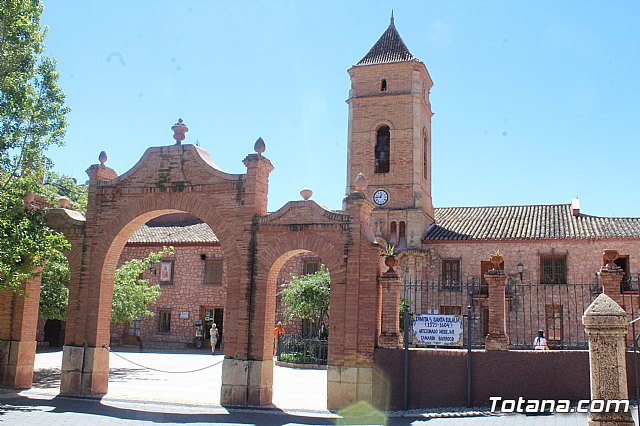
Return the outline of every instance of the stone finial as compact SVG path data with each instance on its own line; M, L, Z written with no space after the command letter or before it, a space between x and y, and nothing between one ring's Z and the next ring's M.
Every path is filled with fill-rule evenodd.
M105 151L101 151L98 158L101 165L103 165L106 163L107 159L107 155Z
M602 292L587 308L584 313L583 322L589 323L588 319L594 317L619 317L624 324L626 324L627 316L625 310L610 297Z
M266 149L266 145L264 141L260 136L256 141L254 145L254 150L260 157L262 154Z
M309 188L307 187L300 189L300 194L305 201L309 200L309 198L313 195L313 191Z
M65 197L66 196L61 196L58 201L58 204L60 208L66 208L69 206L70 202L69 198Z
M616 269L617 265L613 262L619 257L619 255L618 251L610 249L607 249L603 251L603 260L605 264L605 266L609 269Z
M355 180L354 181L354 188L359 192L364 192L368 185L368 181L363 173L359 173Z
M173 137L176 141L176 144L180 145L181 143L185 138L185 133L189 130L188 128L184 123L182 118L179 118L177 123L174 124L171 128L174 133Z

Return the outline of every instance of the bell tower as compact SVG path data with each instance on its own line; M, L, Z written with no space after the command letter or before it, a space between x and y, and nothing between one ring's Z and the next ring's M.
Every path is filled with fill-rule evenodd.
M353 190L353 182L359 173L364 173L369 183L366 194L375 204L373 215L377 235L383 238L400 249L420 249L422 236L426 226L434 222L434 213L431 194L431 121L432 113L429 98L429 92L433 84L425 65L411 54L396 29L392 13L389 26L372 48L359 62L348 70L351 81L351 87L347 102L349 106L347 176L347 194Z

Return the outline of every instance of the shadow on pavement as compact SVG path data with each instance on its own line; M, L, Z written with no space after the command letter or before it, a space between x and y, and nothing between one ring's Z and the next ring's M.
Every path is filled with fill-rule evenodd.
M167 405L167 411L187 411L180 412L143 411L132 408L122 408L103 404L100 400L94 399L67 398L58 396L51 399L39 399L22 396L15 392L7 391L0 393L0 416L13 412L26 413L42 412L48 421L55 421L55 414L76 413L101 416L116 419L134 421L142 421L160 423L206 423L280 425L290 424L311 425L335 425L338 418L315 417L311 414L302 413L298 414L285 412L277 408L265 409L239 409L227 408L228 413L204 413L200 412L188 413L189 409L201 411L208 407L184 407ZM388 425L411 425L417 418L393 417L388 419ZM162 404L154 405L147 410L162 410ZM359 424L358 419L351 418L348 424ZM216 406L210 406L212 411L219 408ZM420 419L425 422L429 419Z

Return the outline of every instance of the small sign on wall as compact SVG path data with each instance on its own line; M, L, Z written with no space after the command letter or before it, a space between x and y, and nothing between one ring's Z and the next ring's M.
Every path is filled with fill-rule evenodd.
M462 346L463 342L463 319L462 315L417 315L413 324L413 343L417 344L447 346Z
M189 317L189 312L187 311L181 311L179 315L180 318L183 319L188 319Z

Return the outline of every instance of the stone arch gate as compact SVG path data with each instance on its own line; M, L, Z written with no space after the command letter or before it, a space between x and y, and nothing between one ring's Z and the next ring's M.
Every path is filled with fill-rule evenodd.
M267 215L268 176L273 169L270 161L259 152L245 157L246 174L229 174L220 170L202 148L178 144L171 146L149 148L133 168L121 176L102 162L89 168L89 199L86 218L76 212L60 208L51 211L49 219L52 226L65 233L72 247L68 256L71 269L71 281L62 369L61 395L102 395L107 392L109 365L109 330L114 272L124 244L138 228L152 218L172 212L187 212L200 218L215 232L224 250L228 276L227 302L221 403L225 405L270 405L272 394L272 331L275 315L275 282L278 270L293 254L306 250L316 252L328 266L332 278L328 384L328 408L336 409L359 400L374 401L373 352L381 332L381 291L377 280L380 270L380 248L375 245L370 219L372 205L361 192L350 193L344 200L345 211L329 211L312 201L291 201L276 212ZM39 285L37 278L26 284L29 297L1 296L0 301L0 376L4 387L29 388L32 380Z

